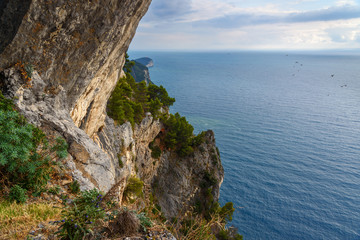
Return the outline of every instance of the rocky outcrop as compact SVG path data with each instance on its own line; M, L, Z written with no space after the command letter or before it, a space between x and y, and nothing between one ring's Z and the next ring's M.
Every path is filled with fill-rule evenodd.
M224 176L224 172L216 146L214 132L210 130L205 133L205 142L195 149L193 155L183 158L178 157L175 153L167 151L161 156L159 167L152 183L155 190L155 195L164 214L168 218L181 217L190 206L194 206L198 202L203 206L207 200L203 193L210 189L212 197L216 202L219 197L219 192Z
M148 57L143 57L141 58L135 59L134 61L139 63L149 68L154 66L154 63L152 59Z
M46 84L44 92L58 93L64 89L63 107L70 113L74 123L85 131L91 137L102 126L105 119L104 110L108 99L121 73L125 54L141 18L146 12L151 0L96 0L92 1L84 0L72 1L60 0L54 1L40 0L12 1L6 0L1 3L0 30L8 35L1 35L0 51L0 70L8 68L20 62L33 66Z
M165 149L160 159L153 159L149 145L163 129L162 123L147 115L140 124L133 126L129 123L118 125L106 115L105 107L108 99L122 73L126 52L139 21L146 11L151 0L87 0L71 1L59 0L55 1L41 0L5 0L0 2L0 89L6 97L13 99L19 111L32 123L52 134L63 136L69 144L67 164L72 171L74 178L79 181L82 189L91 189L95 187L106 192L115 184L133 175L139 176L147 186L153 186L157 199L167 217L173 217L183 208L201 198L202 191L201 186L211 177L210 191L217 200L223 176L223 171L215 145L213 133L207 132L205 142L195 150L193 156L181 159L174 153ZM119 187L120 200L126 180Z
M145 84L153 83L150 78L150 75L148 67L140 63L135 60L134 63L135 63L134 66L132 66L130 75L131 74L132 75L136 82L140 82L144 81L147 83Z
M124 57L139 21L146 12L151 0L114 0L90 1L86 0L72 1L59 0L55 1L38 0L16 1L5 0L0 3L0 32L8 34L0 36L0 55L1 89L6 96L17 98L16 103L23 114L33 123L39 126L50 126L64 136L70 145L70 152L74 159L83 188L90 188L95 186L106 192L117 180L117 162L102 150L91 138L97 132L104 126L106 103L120 75L125 60Z

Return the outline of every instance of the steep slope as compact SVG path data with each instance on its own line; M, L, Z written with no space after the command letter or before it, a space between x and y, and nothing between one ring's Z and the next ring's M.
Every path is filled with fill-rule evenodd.
M106 104L122 72L126 52L140 20L147 10L151 0L101 0L57 1L39 0L15 1L4 0L0 5L0 78L0 89L5 96L13 99L20 112L32 123L49 132L55 132L63 136L69 144L67 164L72 171L74 179L79 181L82 189L91 189L95 187L106 192L116 183L133 175L140 176L148 188L155 187L155 194L166 216L173 217L187 205L192 205L203 196L201 185L212 173L212 184L207 187L217 201L219 194L219 189L223 179L223 170L218 154L215 150L215 140L212 132L207 132L205 143L190 156L182 159L166 148L159 159L153 159L149 145L161 131L163 127L162 123L148 114L141 123L132 127L130 123L116 125L113 120L106 116ZM119 187L120 200L126 184L125 180Z
M64 89L65 95L62 100L65 108L69 113L77 126L83 128L90 137L102 126L105 118L104 111L106 102L120 75L124 60L125 53L135 33L138 23L147 10L151 0L114 0L90 1L86 0L68 1L26 0L28 1L5 1L2 5L0 24L2 32L11 30L11 34L1 35L0 69L6 69L20 62L32 66L39 73L45 84L45 92L57 94ZM22 19L20 25L18 19Z
M61 133L70 144L70 152L77 166L74 173L82 184L83 188L91 188L95 186L105 191L109 189L119 177L116 173L113 161L91 138L104 124L106 103L121 73L125 54L141 18L145 13L151 1L145 0L61 1L32 0L34 1L6 1L1 4L0 26L2 32L7 31L7 35L1 35L0 72L0 84L2 92L9 97L17 99L16 103L24 115L33 123L39 126L51 128Z

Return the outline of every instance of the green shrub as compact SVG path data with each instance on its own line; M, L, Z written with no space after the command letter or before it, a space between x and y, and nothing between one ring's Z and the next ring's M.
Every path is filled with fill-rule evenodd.
M168 107L172 105L175 101L175 99L170 97L169 96L165 88L161 86L159 87L153 84L147 86L145 82L136 83L134 78L130 74L132 65L132 61L129 61L127 54L125 66L124 65L125 76L120 79L110 97L107 106L107 114L119 124L123 124L124 122L129 121L133 127L135 123L140 123L148 110L155 118L159 117L161 107L165 106Z
M68 154L67 149L68 149L68 145L66 141L62 138L60 137L58 137L55 139L56 143L52 148L51 150L56 153L57 157L61 159L62 159L66 158Z
M220 230L220 232L218 234L218 239L221 240L228 240L230 239L229 234L227 230Z
M243 240L243 236L239 234L238 233L232 236L231 235L228 229L223 229L225 230L220 230L220 231L217 236L219 240Z
M55 186L48 189L48 192L55 195L59 194L59 193L61 189L59 185L55 185Z
M67 154L67 143L61 138L57 138L53 146L49 146L49 143L45 135L41 130L26 122L25 118L13 110L13 104L3 96L0 91L0 172L4 183L9 186L18 185L25 189L37 192L41 191L50 178L51 167L56 156L63 159Z
M193 136L192 142L192 146L197 146L195 147L202 145L200 144L204 143L205 136L205 132L203 130L201 133L194 137Z
M153 146L151 149L151 157L157 159L160 157L162 152L159 146Z
M75 181L71 182L69 186L70 189L73 194L78 194L80 191L80 185L76 179Z
M12 201L16 201L18 203L25 203L27 199L27 194L26 196L27 191L28 190L24 189L18 185L15 185L10 189L9 198Z
M34 66L31 64L26 64L24 68L24 69L26 73L28 78L31 78L34 70Z
M171 98L168 94L166 90L162 85L158 86L154 84L149 84L148 89L149 96L149 100L154 100L158 99L162 104L164 106L168 108L169 107L173 105L175 101L175 98Z
M137 197L141 197L142 195L142 191L144 183L138 178L137 178L133 176L128 179L127 184L124 191L124 196L125 198L129 198L134 196Z
M0 171L6 178L8 184L19 184L27 189L36 191L40 189L46 184L50 177L51 167L52 162L51 155L53 150L48 148L48 144L44 134L40 130L29 124L17 112L0 110ZM53 147L57 149L57 144ZM60 157L64 156L63 152Z
M143 231L146 232L147 230L147 228L149 228L153 226L153 224L148 216L143 212L142 212L138 214L137 215L138 220L139 218L140 224L140 225Z
M193 135L193 131L194 129L192 125L188 123L185 117L181 117L179 113L174 114L176 115L171 114L167 119L163 119L166 131L166 135L164 140L166 147L176 151L179 156L184 157L189 155L193 152L193 148L191 147L192 143Z
M232 216L235 210L233 206L233 203L232 202L228 202L219 210L219 214L222 219L226 222L228 222L232 220Z
M61 224L57 233L56 232L57 236L64 240L78 240L83 239L88 236L92 235L95 222L101 219L105 219L105 210L101 207L102 201L102 193L95 189L91 190L82 192L81 195L74 200L73 204L69 205L65 202L64 205L65 205L62 212L62 220L57 222Z
M201 184L201 187L204 189L206 189L213 186L217 184L217 181L213 174L207 171L204 172L203 180Z

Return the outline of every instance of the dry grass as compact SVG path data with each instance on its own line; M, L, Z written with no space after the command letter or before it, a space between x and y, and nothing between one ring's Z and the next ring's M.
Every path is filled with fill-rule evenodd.
M0 240L24 239L28 235L29 231L36 228L39 223L54 220L60 220L60 215L61 209L57 208L52 204L45 203L19 204L0 200Z

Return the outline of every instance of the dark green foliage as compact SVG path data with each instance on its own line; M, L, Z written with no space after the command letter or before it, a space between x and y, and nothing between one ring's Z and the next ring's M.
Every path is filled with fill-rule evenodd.
M232 221L232 216L235 210L233 206L233 203L231 202L227 202L219 211L219 213L222 218L226 222Z
M227 230L220 230L220 232L219 232L217 237L218 237L219 240L228 240L230 239L229 234Z
M201 133L194 137L193 136L192 142L192 146L196 146L195 147L199 146L203 143L204 143L205 136L205 132L203 130Z
M27 195L26 194L27 190L25 189L24 189L18 185L15 185L10 189L9 198L12 201L16 201L18 203L25 203L27 199Z
M72 193L77 194L80 192L80 185L76 179L75 181L71 182L69 186L70 189Z
M150 100L154 100L159 99L163 106L168 107L172 106L174 104L175 100L175 98L171 98L168 94L166 90L162 85L158 86L154 84L150 84L148 87L149 97Z
M152 148L151 157L157 159L161 156L161 152L162 152L159 146L156 146Z
M12 111L14 109L14 105L12 101L11 100L6 98L2 95L1 90L0 93L0 110L7 111Z
M165 127L167 131L164 141L166 145L166 147L176 151L180 157L185 157L193 152L192 144L193 134L194 129L192 125L188 123L185 117L181 117L179 113L174 114L176 115L170 114L169 118L163 120Z
M59 185L55 185L55 186L48 189L48 192L55 195L59 194L60 190L61 189Z
M65 157L67 154L66 150L67 146L66 142L61 138L57 138L53 146L50 147L45 135L41 130L26 122L25 118L14 110L11 102L3 97L0 92L0 171L3 183L10 186L17 184L23 188L35 192L41 192L43 188L46 184L50 177L51 168L55 156L53 156L54 152L60 158Z
M136 123L140 123L148 110L155 118L159 117L161 107L165 106L168 107L172 105L175 101L175 99L170 97L169 96L165 88L156 86L155 84L146 85L145 81L137 83L130 73L133 62L127 59L124 68L125 76L119 80L108 102L107 109L108 115L120 124L129 121L133 125Z
M67 149L68 149L68 145L66 141L62 138L60 137L58 137L55 139L56 143L52 148L52 152L53 150L56 154L58 158L62 159L66 158L68 154Z
M166 132L165 139L164 137L164 142L167 148L173 150L181 157L185 157L190 155L194 152L194 148L198 147L204 142L205 138L205 132L202 132L196 136L193 135L193 131L194 129L192 125L187 121L185 117L181 117L179 113L174 114L176 115L171 114L167 117L163 117L162 120L165 126ZM203 148L200 149L204 152L206 150Z
M31 78L32 76L32 74L34 70L34 66L31 64L26 64L24 68L28 78Z
M125 57L125 61L124 68L123 68L125 72L130 73L132 68L135 64L135 62L134 61L130 61L129 59L129 55L126 53Z
M139 179L135 177L130 177L127 182L127 184L124 191L124 196L125 198L133 196L137 197L141 197L142 195L142 191L144 183Z
M236 233L235 238L234 240L243 240L243 236L239 234L237 234Z
M32 134L33 128L30 124L26 124L21 118L17 112L11 111L6 111L0 110L0 167L5 165L9 172L15 172L20 167L20 172L26 171L18 163L22 165L29 159L31 152L35 147L32 140Z
M140 225L143 231L146 232L148 227L149 228L152 227L153 224L148 216L143 212L142 212L138 214L137 215L138 220L139 218L140 224Z
M162 104L158 98L154 99L156 100L150 99L150 100L148 104L149 112L151 112L154 117L154 118L158 118L160 115L160 110L162 106Z
M131 100L132 96L132 89L129 83L127 78L130 74L126 74L126 77L120 79L117 84L108 102L108 103L107 107L109 116L113 118L115 120L120 124L124 123L127 119L128 120L133 124L134 124L134 111L132 105L133 105Z
M105 211L102 206L102 193L95 189L91 190L82 192L81 195L74 200L73 204L69 205L64 202L64 207L62 213L62 220L58 222L62 223L61 224L57 233L56 233L60 239L67 240L78 240L83 239L87 236L92 235L92 230L94 227L96 221L105 218Z
M213 174L210 173L206 171L207 172L204 172L203 180L201 184L201 187L204 189L206 189L213 186L217 184L217 180L216 179L213 175Z
M220 231L217 236L218 239L221 240L243 240L243 238L240 234L236 233L235 236L231 236L231 234L229 230L230 229L226 229L224 230L220 230Z
M160 157L162 152L159 146L155 145L154 146L154 141L149 144L149 148L150 148L152 152L151 153L151 157L157 159Z

